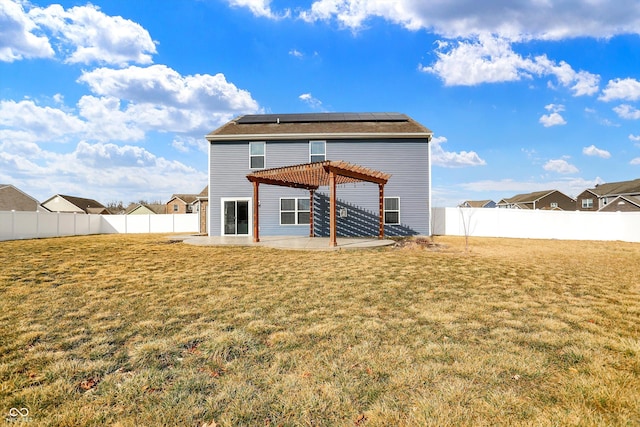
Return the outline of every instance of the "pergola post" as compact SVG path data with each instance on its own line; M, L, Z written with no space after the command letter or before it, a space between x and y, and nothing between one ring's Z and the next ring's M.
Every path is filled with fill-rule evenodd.
M253 241L254 243L260 242L259 233L259 184L257 181L253 181Z
M329 247L337 247L337 232L336 209L336 183L335 174L332 170L329 173L330 201L330 238Z
M379 184L379 239L384 239L384 184Z
M315 191L314 189L310 189L310 224L309 237L313 237L315 236L314 229L314 195Z

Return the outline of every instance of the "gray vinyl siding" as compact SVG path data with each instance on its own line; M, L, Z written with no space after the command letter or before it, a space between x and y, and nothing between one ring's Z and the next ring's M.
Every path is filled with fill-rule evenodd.
M385 197L400 197L400 225L385 225L385 235L430 234L429 199L429 150L426 140L407 139L403 140L327 140L326 149L327 160L340 160L388 173L393 176L384 187ZM210 144L210 213L209 222L211 235L221 235L221 198L249 198L253 196L253 188L245 176L253 171L249 167L249 141L237 142L218 142ZM337 195L339 206L347 209L347 218L338 218L338 235L362 234L377 235L378 195L378 185L370 183L358 183L337 186ZM260 210L260 235L309 235L309 225L280 225L279 202L282 197L309 198L309 191L263 184L259 186ZM309 140L299 141L267 141L265 167L272 168L309 162ZM328 225L328 188L319 188L314 199L316 232L322 235ZM358 215L373 223L364 230L355 225Z

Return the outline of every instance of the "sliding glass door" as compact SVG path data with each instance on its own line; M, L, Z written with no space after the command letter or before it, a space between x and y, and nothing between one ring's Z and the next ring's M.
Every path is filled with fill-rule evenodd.
M246 199L227 199L223 201L222 209L223 211L223 235L243 235L248 236L250 233L250 200Z

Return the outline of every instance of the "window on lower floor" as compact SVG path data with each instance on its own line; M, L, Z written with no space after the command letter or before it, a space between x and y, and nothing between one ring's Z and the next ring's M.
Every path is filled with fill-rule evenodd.
M582 199L582 208L584 209L588 209L593 208L593 199Z
M310 224L310 202L309 198L282 198L280 201L280 225L295 225Z
M400 197L384 197L384 223L392 225L395 224L400 224Z

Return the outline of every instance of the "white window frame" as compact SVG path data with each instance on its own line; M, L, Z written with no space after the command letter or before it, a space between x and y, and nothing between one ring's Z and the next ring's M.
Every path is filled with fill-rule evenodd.
M253 235L253 219L252 208L253 210L252 198L240 197L221 197L220 200L220 236L249 236L249 237ZM248 234L225 234L225 228L224 207L226 201L236 201L234 202L244 201L248 202L248 206L249 210L248 215Z
M384 197L384 224L387 225L400 225L401 223L401 219L400 212L401 214L400 203L400 197L394 197ZM397 199L397 209L387 209L387 205L386 201L391 199ZM387 213L390 212L388 213L397 212L397 218L398 216L397 222L388 222L387 219Z
M582 208L585 209L592 209L593 207L593 198L588 198L590 199L582 199Z
M309 218L311 211L312 207L309 198L301 197L281 197L279 201L279 224L282 226L309 226L310 222L303 223L299 223L299 213L309 213ZM287 213L294 213L294 223L282 223L282 212ZM282 210L282 200L294 200L294 210ZM309 210L303 210L299 209L299 200L306 200L309 204Z
M326 161L327 157L326 152L326 140L310 140L309 143L309 162L311 163L315 162L311 159L315 156L324 156L323 160L321 161ZM323 153L313 153L312 147L314 144L321 143L322 143L323 147L324 148Z
M551 208L558 208L558 203L556 202L551 202L550 205Z
M249 168L254 170L259 169L265 169L266 167L266 142L264 141L252 141L250 142L249 143ZM263 148L263 154L258 154L256 155L252 154L252 149L253 145L257 145L258 144L262 144ZM252 161L254 157L262 157L263 161L263 166L261 167L253 167L252 165Z

